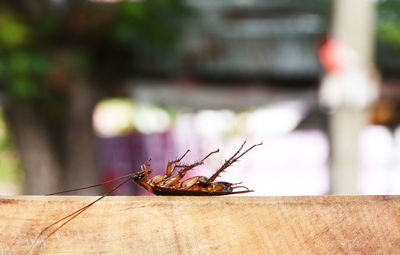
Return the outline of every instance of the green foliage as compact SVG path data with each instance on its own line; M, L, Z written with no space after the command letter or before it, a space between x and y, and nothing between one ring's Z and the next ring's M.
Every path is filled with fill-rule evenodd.
M20 163L16 154L15 149L13 142L11 138L10 131L4 119L4 113L0 109L0 170L0 183L5 182L18 183L22 181L22 169Z
M396 49L400 50L400 0L388 0L381 2L378 6L378 21L377 34L380 39L396 48Z
M29 26L18 20L16 16L10 13L4 11L0 11L0 48L4 50L5 49L14 48L22 45L27 42L30 32Z
M17 49L9 52L0 53L0 80L5 86L5 88L11 96L19 98L32 98L41 96L42 90L44 89L43 82L50 69L50 61L40 52L34 52L21 49Z
M177 38L179 34L179 30L177 29L180 25L181 18L189 13L190 10L179 4L179 1L154 0L150 1L130 2L122 2L118 11L117 18L115 25L115 31L113 35L117 42L128 43L143 41L147 43L163 45L171 45Z
M134 64L136 56L156 55L163 52L168 52L174 45L179 38L182 20L190 11L178 0L150 0L137 2L131 1L124 1L111 4L97 3L86 1L66 1L56 10L51 8L49 2L40 2L39 7L31 13L29 8L24 8L22 13L14 5L3 3L0 9L0 88L10 96L25 99L41 99L52 93L63 93L73 78L80 75L90 79L90 74L101 80L105 77L120 77L132 73L128 66Z
M18 98L28 98L39 97L41 93L41 84L49 69L50 64L48 60L40 50L33 49L32 44L32 32L33 28L14 13L8 10L0 9L0 82L3 86L3 88L10 96Z

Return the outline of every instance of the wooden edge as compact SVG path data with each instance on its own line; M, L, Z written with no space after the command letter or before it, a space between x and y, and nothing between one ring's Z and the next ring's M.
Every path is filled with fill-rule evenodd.
M99 196L0 196L0 250L5 254L39 254L189 254L197 253L214 254L228 253L233 254L253 253L264 254L344 254L348 253L373 254L394 254L400 250L400 196L386 195L380 196L303 196L267 197L245 196L205 197L163 197L123 196L107 197L87 210L47 238L48 231L38 237L39 233L48 226L63 217L95 200Z
M352 196L340 195L326 195L304 196L260 196L243 195L239 196L223 196L219 197L207 196L109 196L104 198L100 203L108 201L144 201L148 202L150 201L157 202L155 201L172 202L195 201L199 202L204 201L211 201L221 199L226 201L259 202L270 204L278 204L295 203L293 204L310 203L316 204L323 203L350 203L352 202L363 203L395 201L400 201L400 195L356 195ZM4 203L16 203L19 201L70 201L91 202L101 196L62 196L58 195L54 196L30 195L8 196L0 196L0 205Z

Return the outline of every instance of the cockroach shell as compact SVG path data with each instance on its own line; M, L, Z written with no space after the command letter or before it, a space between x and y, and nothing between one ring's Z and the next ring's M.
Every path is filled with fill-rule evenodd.
M196 177L192 177L188 179L187 179L181 183L181 188L184 189L192 187L192 186L198 182L199 178L199 176L194 176Z
M166 180L164 183L160 184L160 186L165 187L169 187L174 185L178 183L180 179L180 177L179 176L175 176L171 178Z
M154 177L150 180L150 183L155 184L157 184L161 182L165 179L165 174L161 174L163 175L158 175Z

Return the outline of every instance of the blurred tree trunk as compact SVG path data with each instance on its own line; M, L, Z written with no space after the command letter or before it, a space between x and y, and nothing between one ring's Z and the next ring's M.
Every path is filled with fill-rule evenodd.
M33 102L26 101L24 102L16 102L10 105L6 110L7 115L10 124L13 130L15 139L18 147L22 163L25 169L26 177L26 194L45 194L57 191L60 188L61 166L51 142L50 137L40 113Z
M96 88L87 80L83 76L74 81L73 85L69 88L69 96L67 120L66 126L67 138L66 144L65 169L66 167L64 188L69 189L89 185L97 182L98 176L96 160L96 139L93 131L92 122L92 115L94 107L98 99ZM96 190L94 189L82 191L81 193L88 194L96 194Z
M72 82L67 94L67 101L65 105L67 114L56 120L46 120L43 110L36 101L19 101L11 102L6 109L6 114L14 134L21 160L26 174L25 193L42 195L46 194L96 183L98 179L96 151L97 145L92 125L92 115L94 107L99 98L96 87L82 77ZM83 194L98 194L95 188L79 192Z

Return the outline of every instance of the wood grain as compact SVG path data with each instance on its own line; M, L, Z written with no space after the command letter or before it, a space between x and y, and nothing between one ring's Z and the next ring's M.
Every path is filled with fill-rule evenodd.
M104 199L77 217L45 241L33 243L39 232L53 222L94 200L97 197L67 196L48 197L40 196L21 196L17 197L0 197L0 254L22 254L34 245L29 254L400 254L400 196L325 196L303 197L108 197Z

